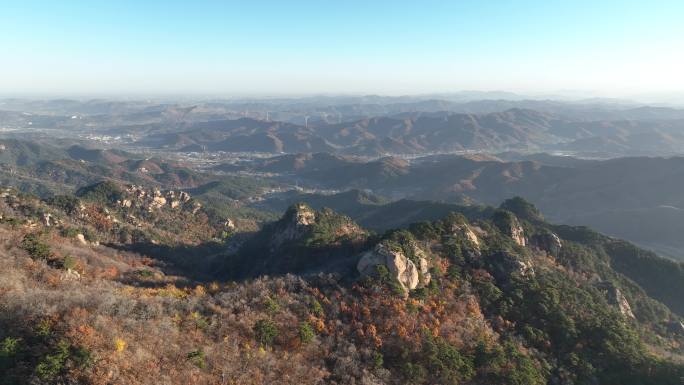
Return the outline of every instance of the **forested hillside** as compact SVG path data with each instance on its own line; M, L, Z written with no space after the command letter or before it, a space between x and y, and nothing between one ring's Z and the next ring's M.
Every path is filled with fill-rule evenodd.
M230 229L215 227L214 238L203 236L212 222L188 222L182 210L194 210L191 196L181 206L153 199L170 195L152 192L151 207L125 203L126 191L103 183L78 192L80 196L41 200L9 191L3 192L0 263L0 365L3 384L42 383L156 383L429 384L679 384L684 373L681 266L583 228L547 225L534 207L519 199L469 218L460 213L443 212L442 218L379 234L366 231L350 219L328 210L316 211L305 205L293 205L281 219L250 236L230 236ZM128 226L119 215L131 215L136 206L146 211L137 222L153 239L122 238L120 229ZM173 223L185 226L195 237L176 244L163 236ZM112 198L119 202L119 210L106 209ZM68 215L69 209L89 214Z

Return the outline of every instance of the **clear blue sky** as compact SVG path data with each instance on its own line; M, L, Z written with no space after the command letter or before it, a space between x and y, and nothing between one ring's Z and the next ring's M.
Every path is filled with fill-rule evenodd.
M360 93L401 94L458 91L465 89L549 92L560 90L592 90L605 93L684 91L684 1L551 0L537 1L478 0L424 1L287 0L271 1L77 0L0 1L0 93L196 94L263 95L325 93Z

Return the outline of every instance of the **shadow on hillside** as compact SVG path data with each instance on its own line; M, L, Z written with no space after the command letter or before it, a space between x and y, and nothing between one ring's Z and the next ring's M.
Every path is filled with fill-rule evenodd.
M156 261L154 267L164 273L167 277L154 277L140 268L122 277L122 282L141 287L159 288L171 283L178 287L189 287L201 283L207 283L215 281L232 281L239 282L266 275L271 276L281 276L293 274L305 277L313 277L322 274L332 274L350 279L357 278L356 264L360 253L366 250L374 242L348 243L319 247L295 245L283 248L276 253L270 251L258 240L245 236L228 243L210 242L197 245L167 245L142 242L127 244L110 244L106 246L119 250L136 253L150 258ZM245 253L234 253L239 248Z
M227 250L226 245L216 242L205 243L197 245L168 245L154 244L150 242L141 242L130 244L110 244L106 246L116 249L140 254L160 262L155 267L162 271L165 275L183 276L187 281L186 285L190 285L194 282L208 282L221 279L212 268L218 258L226 258ZM146 287L162 286L167 284L167 281L154 283L142 276L138 280L134 277L127 277L134 284ZM181 286L185 283L181 280L174 283Z

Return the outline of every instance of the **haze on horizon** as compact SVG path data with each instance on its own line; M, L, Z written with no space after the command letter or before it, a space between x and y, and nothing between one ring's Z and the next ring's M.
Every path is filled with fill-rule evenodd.
M466 89L545 94L568 90L588 96L680 95L684 88L684 27L684 3L677 1L577 1L558 3L543 1L378 1L374 2L266 1L149 1L143 2L127 0L107 3L35 1L1 1L0 38L5 54L0 60L0 95L58 94L133 95L137 94L216 95L283 95L369 93L390 95L451 92Z

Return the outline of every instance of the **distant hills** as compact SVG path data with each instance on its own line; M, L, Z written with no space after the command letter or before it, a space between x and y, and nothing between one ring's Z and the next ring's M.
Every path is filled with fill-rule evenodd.
M164 160L160 158L146 158L119 150L93 148L76 145L60 147L40 142L12 139L0 139L0 176L5 184L44 195L40 192L56 191L83 186L108 178L139 184L155 184L167 187L194 187L208 181L207 177L190 170L176 162Z
M645 119L593 120L570 118L552 113L528 109L515 108L499 112L480 113L424 112L365 118L356 121L305 125L244 118L232 120L219 120L194 123L177 131L153 133L142 137L137 143L141 145L187 152L191 151L262 152L272 153L323 152L371 157L385 154L406 155L460 152L497 152L510 150L529 151L564 151L599 155L605 157L626 154L679 154L684 146L684 136L681 132L684 120L676 110L651 110L632 114Z
M375 157L386 155L424 155L429 153L527 151L564 151L603 158L630 155L646 155L681 154L684 143L681 129L684 124L684 110L667 106L656 106L621 100L593 99L574 101L532 99L505 93L468 93L419 97L320 97L284 99L204 100L191 102L86 100L38 100L0 99L0 124L10 129L31 132L38 130L54 130L65 136L78 135L107 137L130 145L185 152L215 151L280 153L319 152Z

